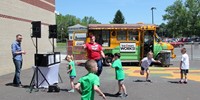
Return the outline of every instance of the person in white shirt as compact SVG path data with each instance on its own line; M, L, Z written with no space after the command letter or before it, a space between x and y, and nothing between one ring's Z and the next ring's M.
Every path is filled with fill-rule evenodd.
M189 71L189 57L187 53L186 52L186 48L182 48L181 51L182 55L180 63L180 74L181 80L178 82L183 83L187 84L187 75ZM185 80L184 81L183 76L185 76Z
M147 82L151 82L151 80L149 80L149 73L150 75L149 67L153 61L154 62L161 63L160 61L156 60L154 60L153 55L154 54L150 51L149 53L148 51L147 57L144 57L140 62L141 69L140 74L143 75L144 75L144 72L146 72L146 80Z

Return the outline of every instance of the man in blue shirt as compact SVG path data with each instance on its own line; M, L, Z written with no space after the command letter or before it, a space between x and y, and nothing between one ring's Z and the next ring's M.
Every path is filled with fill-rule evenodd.
M13 42L11 46L13 58L13 60L15 67L15 75L13 81L14 86L18 86L17 87L21 86L20 75L21 70L22 66L22 60L23 62L22 55L22 54L26 54L26 52L21 49L22 35L21 34L17 34L16 37L16 41Z

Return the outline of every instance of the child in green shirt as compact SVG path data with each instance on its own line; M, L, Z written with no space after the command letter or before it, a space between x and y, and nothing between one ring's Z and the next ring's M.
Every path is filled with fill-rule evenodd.
M103 97L104 100L106 98L104 94L101 91L98 86L100 85L99 77L95 74L97 71L97 64L95 60L90 60L86 61L85 67L88 72L89 73L79 79L78 83L76 84L75 88L82 96L81 95L81 100L94 100L94 94L95 92L93 91L96 91L99 95Z
M113 61L114 61L111 65L111 63L109 64L113 67L111 68L115 68L116 80L118 80L118 83L119 91L114 95L122 97L127 97L128 95L126 91L126 86L125 88L124 81L125 75L123 70L122 65L120 58L120 53L115 53L114 56ZM122 89L123 93L122 95L121 91Z
M73 60L73 56L71 55L67 55L67 57L65 58L69 63L67 72L69 75L70 79L71 89L67 92L74 92L74 80L76 76L76 73L75 64Z

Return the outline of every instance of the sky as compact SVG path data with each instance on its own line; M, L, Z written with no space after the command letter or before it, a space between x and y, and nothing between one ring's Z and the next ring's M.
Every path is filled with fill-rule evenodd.
M162 23L166 23L166 21L164 21L162 16L167 13L165 11L165 10L168 6L172 5L175 1L176 0L56 0L56 12L58 12L63 15L70 14L82 19L85 16L90 16L94 17L97 21L103 24L108 24L113 21L115 14L118 11L116 10L120 10L124 16L125 18L125 22L129 23L127 24L132 24L140 22L144 23L148 23L148 24L152 23L152 12L151 8L153 7L157 8L153 10L154 20L154 24L160 25Z

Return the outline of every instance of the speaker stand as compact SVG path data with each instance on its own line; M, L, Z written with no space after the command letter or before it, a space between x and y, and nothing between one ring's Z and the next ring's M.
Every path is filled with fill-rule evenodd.
M34 85L36 90L35 92L38 92L39 91L39 87L44 81L40 84L38 82L39 81L38 78L38 74L40 73L45 81L46 81L48 85L50 85L48 81L43 74L37 65L37 61L35 61L35 67L34 71L30 84L30 92L29 90L30 94L34 88ZM38 54L38 41L36 36L36 54ZM36 80L37 82L34 81ZM35 79L35 78L36 78L37 79Z

